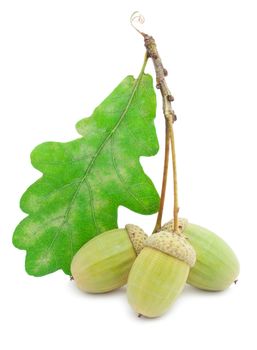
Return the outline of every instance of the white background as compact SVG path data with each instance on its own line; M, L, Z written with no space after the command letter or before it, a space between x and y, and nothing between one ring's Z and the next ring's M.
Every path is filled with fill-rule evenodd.
M134 348L161 349L256 349L257 276L256 249L256 197L257 105L256 101L257 71L256 35L257 31L256 1L202 0L141 1L31 0L0 0L0 149L1 153L0 190L1 219L0 224L0 349L130 349ZM74 125L80 119L91 114L93 110L127 74L137 75L143 60L144 50L142 38L130 27L129 18L134 10L140 10L146 18L144 30L155 36L164 63L169 72L168 82L175 97L174 108L178 117L175 127L179 180L179 198L182 216L219 234L234 248L241 262L241 272L238 284L221 293L206 293L187 287L177 302L165 316L156 320L138 319L127 304L125 288L110 294L94 296L81 293L61 271L42 278L31 277L24 272L25 252L15 249L11 242L13 230L24 215L19 208L19 198L27 187L39 177L39 173L30 165L29 152L39 143L50 140L67 141L78 137ZM145 169L160 190L163 153L163 119L159 102L156 125L160 139L161 151L157 157L141 159ZM137 223L150 233L155 221L155 216L143 217L122 208L118 211L120 227L128 222ZM172 206L172 189L169 185L165 220L170 219ZM146 70L154 74L150 61Z

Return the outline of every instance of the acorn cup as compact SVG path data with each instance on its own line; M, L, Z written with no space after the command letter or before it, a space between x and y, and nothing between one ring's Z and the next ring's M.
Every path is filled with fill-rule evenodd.
M229 287L238 277L240 268L238 259L233 251L225 241L214 233L200 226L190 223L185 219L179 219L179 228L184 234L195 249L197 258L194 266L190 271L188 278L187 283L198 288L211 291L221 291ZM162 227L162 230L173 231L173 219Z
M171 306L182 291L187 280L190 268L194 265L196 258L195 251L185 238L183 234L171 233L165 231L161 231L151 236L146 240L144 248L136 259L129 274L127 290L127 295L129 303L136 312L140 315L151 318L161 316Z
M123 229L114 229L103 233L97 236L82 246L74 256L71 265L71 270L72 276L75 281L78 288L86 292L93 293L104 293L121 287L127 283L128 274L137 255L143 248L147 236L141 228L135 225L129 224Z

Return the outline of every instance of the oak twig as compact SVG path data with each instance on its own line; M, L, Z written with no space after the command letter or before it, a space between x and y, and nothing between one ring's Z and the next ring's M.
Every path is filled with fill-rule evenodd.
M131 17L131 23L134 28L144 37L144 41L148 56L152 59L156 75L156 88L160 90L162 96L163 106L163 113L165 118L166 128L166 141L168 137L171 144L171 149L173 169L173 189L174 203L173 208L174 230L176 232L178 232L178 214L179 210L178 199L178 193L177 176L176 163L175 142L174 137L173 124L177 119L173 109L171 103L174 99L167 85L165 78L168 74L167 70L163 67L162 61L158 52L156 44L154 38L142 32L133 23L136 19L140 24L144 23L144 19L142 15L138 12L134 12ZM154 232L160 229L161 225L166 188L168 169L168 164L169 148L166 142L165 151L165 155L163 177L161 197L160 203L160 207Z

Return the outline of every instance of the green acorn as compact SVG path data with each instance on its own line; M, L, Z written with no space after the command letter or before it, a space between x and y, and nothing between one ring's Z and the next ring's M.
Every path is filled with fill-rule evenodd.
M183 232L196 251L197 259L195 265L190 271L187 282L191 285L198 288L211 291L220 291L229 287L238 277L240 268L238 260L234 252L225 241L214 233L200 226L190 223L185 219L180 219L179 224L180 232ZM173 220L164 225L161 230L173 231Z
M162 231L151 236L146 240L144 248L136 259L129 274L127 292L128 300L133 309L139 314L151 318L161 316L173 303L182 291L187 280L190 268L194 265L196 257L194 249L185 238L183 234L170 233L166 231Z
M104 293L119 288L127 283L128 274L137 255L143 248L145 240L147 236L142 229L135 225L127 224L124 229L114 229L103 233L95 237L80 248L73 258L71 265L71 270L72 276L79 288L84 291L92 293Z

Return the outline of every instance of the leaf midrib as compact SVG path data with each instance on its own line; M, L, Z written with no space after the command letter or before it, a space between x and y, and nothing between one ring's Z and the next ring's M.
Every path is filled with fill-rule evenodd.
M96 153L92 158L83 176L80 181L76 190L73 195L69 206L66 211L64 215L64 221L62 225L60 226L62 226L66 223L74 202L81 188L81 187L84 183L86 178L90 172L95 162L102 150L118 128L121 123L125 117L132 102L136 92L144 74L144 71L141 71L141 72L137 79L135 80L133 89L127 104L119 119L113 128L108 135L103 141L99 147Z

